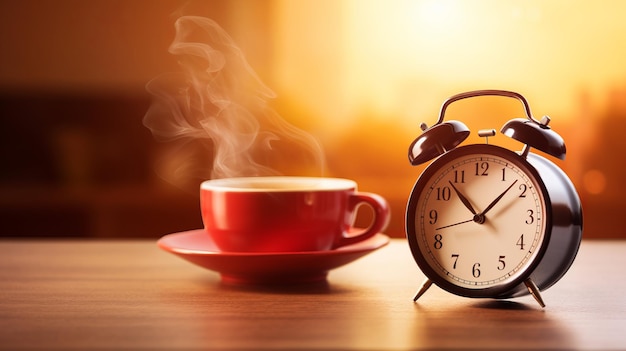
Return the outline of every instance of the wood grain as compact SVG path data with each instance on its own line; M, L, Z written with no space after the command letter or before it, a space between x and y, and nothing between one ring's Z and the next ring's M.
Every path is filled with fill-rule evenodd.
M434 286L416 303L411 302L413 295L424 278L412 259L407 242L395 238L391 244L344 267L332 271L326 284L275 287L246 287L221 284L218 274L192 265L157 248L153 241L0 241L0 350L35 349L83 350L94 349L378 349L382 350L401 349L626 349L626 274L626 241L585 241L572 268L559 283L542 294L548 307L542 310L531 297L503 301L467 299L448 294Z

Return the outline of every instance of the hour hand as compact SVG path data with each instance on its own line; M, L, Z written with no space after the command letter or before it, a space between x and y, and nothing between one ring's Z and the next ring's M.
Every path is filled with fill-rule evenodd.
M454 185L450 180L449 183L452 187L457 195L461 201L470 212L475 215L477 214L473 207L469 201Z

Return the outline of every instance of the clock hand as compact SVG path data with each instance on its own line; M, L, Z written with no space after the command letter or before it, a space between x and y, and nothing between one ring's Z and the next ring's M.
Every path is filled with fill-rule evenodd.
M517 178L514 182L495 199L480 213L477 214L465 196L461 194L451 181L448 181L457 194L463 203L474 215L472 219L466 220L437 228L434 230L439 230L470 222L475 222L481 224L485 222L485 214L493 208L504 196L517 182Z
M492 209L517 182L517 179L505 190L495 199L479 214L475 216L481 218L482 220L476 222L483 223L484 221L484 217L488 211Z
M471 213L475 215L477 214L476 212L469 201L454 185L450 180L449 183L452 187L461 201L465 206L467 208L468 208Z
M458 225L470 222L475 221L474 218L471 219L459 222L452 224L437 228L434 229L436 230L444 229L446 228Z

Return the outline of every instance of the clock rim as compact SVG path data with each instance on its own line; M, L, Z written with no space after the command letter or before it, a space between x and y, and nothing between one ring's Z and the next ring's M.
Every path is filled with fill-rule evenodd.
M472 144L456 148L438 157L427 166L415 182L410 195L405 215L406 236L414 259L424 275L442 289L460 296L481 298L486 297L497 298L501 296L506 296L519 288L520 284L524 283L537 268L541 262L549 245L552 232L552 205L549 193L544 182L536 168L525 158L513 151L496 145L484 144ZM420 250L415 225L415 219L419 195L426 187L426 181L439 171L442 165L460 157L474 154L482 154L502 157L514 164L535 181L544 199L544 213L545 231L543 239L538 246L538 251L535 257L523 267L520 275L510 281L483 288L467 288L456 284L445 279L434 269L430 265Z

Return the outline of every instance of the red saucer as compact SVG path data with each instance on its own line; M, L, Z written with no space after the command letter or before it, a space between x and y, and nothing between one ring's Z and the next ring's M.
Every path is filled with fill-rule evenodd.
M320 281L326 279L328 271L351 262L389 243L389 237L383 234L377 234L373 237L352 245L348 245L334 250L322 251L274 253L254 253L222 252L216 248L210 237L202 229L166 235L158 240L157 244L161 248L197 265L220 273L223 281L231 283L256 284L276 284Z

